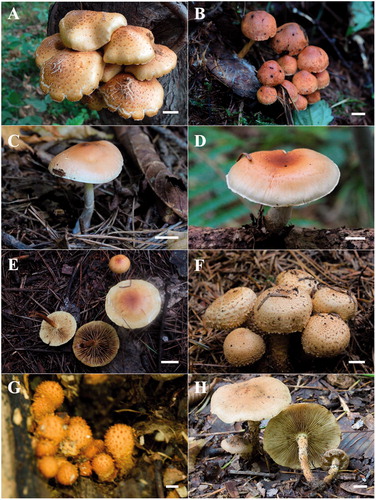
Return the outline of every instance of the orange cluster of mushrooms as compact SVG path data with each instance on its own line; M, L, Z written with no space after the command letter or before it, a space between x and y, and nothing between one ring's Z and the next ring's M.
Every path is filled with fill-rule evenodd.
M92 430L86 421L81 416L70 416L66 413L57 412L64 402L64 392L62 387L59 383L52 381L45 381L38 385L34 394L34 400L31 406L31 412L33 419L31 430L33 435L32 444L37 460L38 471L47 479L54 479L62 485L72 485L81 476L96 476L99 481L108 482L112 481L117 477L124 477L134 466L134 458L135 436L132 428L124 424L116 424L108 428L103 439L94 439Z
M126 119L142 120L145 116L154 117L163 105L164 95L163 87L157 79L173 70L177 62L177 55L166 46L155 44L152 32L144 27L128 25L123 14L83 10L72 10L59 23L59 32L44 39L36 51L35 57L36 63L40 69L40 86L43 92L50 95L53 100L60 102L66 99L73 102L82 100L90 109L99 110L106 108Z
M257 100L264 105L272 105L279 99L292 104L293 108L299 111L305 110L309 104L313 104L321 99L320 90L326 88L330 82L330 78L327 68L329 64L329 59L327 54L322 48L310 45L306 32L300 25L294 22L290 22L278 27L275 18L270 14L264 11L251 11L243 18L241 26L242 32L250 41L238 55L243 58L254 42L270 40L271 49L280 56L275 60L265 61L258 70L257 77L262 85L257 92Z
M257 362L266 352L265 337L270 340L271 357L273 365L282 371L288 367L288 355L289 333L302 332L301 341L304 352L316 357L334 357L344 352L350 342L351 334L347 323L357 312L357 300L350 292L334 289L319 282L311 273L298 269L291 269L278 274L275 285L256 295L253 290L247 287L232 288L214 301L207 309L203 317L204 327L220 330L231 330L225 339L223 347L226 360L233 366L245 366Z

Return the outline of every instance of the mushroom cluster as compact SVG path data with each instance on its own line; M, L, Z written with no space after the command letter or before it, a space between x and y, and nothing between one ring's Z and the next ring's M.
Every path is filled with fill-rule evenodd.
M274 60L265 61L258 70L257 77L261 84L257 92L257 100L264 105L272 105L278 100L288 102L298 111L305 110L309 104L314 104L321 99L320 90L326 88L330 82L330 78L327 68L329 64L329 58L327 54L322 48L310 45L306 32L300 25L294 22L288 22L277 28L276 21L272 15L264 11L250 11L243 19L241 25L242 33L251 40L237 56L243 57L255 41L264 41L270 39L270 47L279 57Z
M286 370L289 365L288 350L290 333L301 332L302 347L305 352L316 357L334 357L344 352L350 341L351 336L348 321L355 316L357 309L357 299L348 291L334 289L321 283L311 274L301 269L291 269L278 274L275 285L263 291L257 296L250 288L240 287L232 289L216 299L206 310L203 317L204 327L220 330L230 330L223 344L224 355L229 364L236 366L249 365L259 360L266 352L265 339L269 340L271 360L274 367L280 370Z
M117 477L124 477L134 467L134 458L135 436L134 431L131 427L124 424L115 424L108 428L103 439L94 439L92 430L86 421L81 416L70 416L66 413L56 412L62 406L64 399L64 392L62 387L59 383L52 381L45 381L37 386L31 408L31 412L33 419L30 428L33 435L32 442L33 449L37 459L37 468L46 479L54 479L62 485L71 485L76 482L79 476L96 476L100 482L111 482Z
M36 51L35 57L36 63L40 70L40 87L43 92L50 95L53 100L60 102L66 99L74 102L80 100L90 108L98 111L105 108L117 113L125 119L142 120L145 116L154 117L163 105L164 95L163 87L157 79L173 70L177 63L177 55L165 45L154 44L153 32L143 27L128 25L123 14L84 10L71 10L59 23L59 32L44 39Z

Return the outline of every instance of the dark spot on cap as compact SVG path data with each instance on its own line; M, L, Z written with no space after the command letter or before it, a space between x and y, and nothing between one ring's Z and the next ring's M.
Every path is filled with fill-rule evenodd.
M64 177L66 174L64 170L62 169L57 168L53 168L52 170L55 175L60 177Z

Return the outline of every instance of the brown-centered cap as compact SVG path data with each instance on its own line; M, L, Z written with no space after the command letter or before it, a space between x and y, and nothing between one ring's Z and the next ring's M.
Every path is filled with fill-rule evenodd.
M318 85L318 90L324 89L325 88L329 85L330 81L330 76L327 70L325 70L319 73L315 73L314 76L316 77Z
M339 180L340 172L336 164L327 157L315 151L302 148L288 152L281 150L256 152L249 154L244 154L232 168L227 176L227 184L230 190L250 201L269 206L298 206L314 201L330 193L336 186Z
M299 451L297 440L300 434L306 434L308 442L308 458L310 463L315 467L320 467L323 453L329 449L337 447L341 439L341 432L338 424L333 414L323 406L311 403L300 403L290 405L269 421L265 429L263 442L265 450L277 464L296 469L301 469L301 465L299 459Z
M110 42L104 47L104 61L108 63L124 65L143 64L147 63L155 57L154 46L154 37L151 31L142 27L128 25L117 30L112 36Z
M319 282L315 279L313 275L303 270L299 269L289 269L278 274L276 278L276 285L284 287L298 288L310 294L311 295L316 292Z
M139 81L149 80L162 77L170 72L176 67L177 61L177 54L169 48L163 45L154 44L155 58L146 64L131 65L125 67L125 72L133 74Z
M126 18L121 14L96 11L80 10L74 10L67 13L65 17L60 20L59 25L60 34L64 44L68 47L78 51L90 51L99 49L109 42L114 31L127 24Z
M121 173L123 162L123 158L118 148L108 141L101 140L101 141L86 142L77 144L69 148L55 156L49 165L48 169L53 175L79 182L94 184L99 184L109 182L117 177Z
M326 52L322 48L315 46L309 45L302 50L299 54L297 61L299 70L305 70L314 73L318 73L325 70L329 64L329 58Z
M91 94L98 86L103 74L104 67L104 63L101 56L98 52L75 52L67 49L60 52L46 61L41 68L40 82L40 86L43 92L50 95L53 100L60 102L66 98L68 101L79 101L85 95Z
M275 86L282 83L285 79L285 73L277 62L273 60L265 61L260 68L257 73L257 77L263 85L271 86Z
M248 381L225 385L216 390L211 399L211 413L217 415L224 423L230 423L248 421L259 421L270 418L276 415L291 403L291 396L288 387L277 379L270 377L263 376L253 378Z
M311 94L317 90L318 85L317 80L313 74L305 70L298 71L293 77L292 81L298 90L300 95L307 95Z
M87 366L94 367L98 367L106 365L114 359L118 351L120 345L119 338L115 329L107 323L100 321L93 321L81 326L77 331L73 343L73 350L74 354L78 360Z
M120 282L110 289L106 297L105 307L108 317L116 324L128 329L135 329L144 327L151 323L159 314L161 307L161 297L157 288L152 284L143 280L128 280Z
M112 257L109 261L109 267L111 271L117 274L121 274L127 272L131 266L131 262L129 258L125 255L121 254L117 254Z
M223 345L224 356L229 363L234 366L245 366L254 363L262 357L265 352L265 343L262 337L247 328L237 328L228 334Z
M277 90L273 87L265 86L261 86L258 90L256 95L257 97L258 102L259 102L264 105L270 105L276 102L277 100Z
M65 47L58 33L44 39L41 43L36 50L35 55L35 61L37 66L41 67L47 60L61 52Z
M101 86L100 91L109 110L117 113L125 119L132 118L135 120L141 120L146 116L150 117L155 116L163 105L164 93L162 86L155 78L149 81L139 82L133 75L125 73L120 73L113 78L108 82Z
M298 54L309 44L308 38L305 31L299 24L293 22L291 23L287 23L277 28L276 34L271 41L271 47L278 55L286 51L288 55L293 56Z
M47 316L47 317L55 326L43 320L41 324L39 335L43 342L51 346L59 346L68 342L74 335L77 328L77 324L75 318L70 314L64 311L57 311Z
M122 71L122 67L121 65L113 64L105 64L103 75L100 81L105 83L107 82Z
M277 30L277 26L275 18L270 14L265 11L259 10L261 11L252 11L246 14L243 18L241 24L241 30L244 35L251 40L258 41L264 41L274 36Z
M297 71L297 59L294 57L287 55L285 55L278 59L277 58L277 62L281 67L285 73L286 76L290 76L295 74Z
M336 290L329 287L321 287L314 295L312 299L314 312L323 313L337 313L345 322L355 316L357 309L357 301L354 295L341 291Z
M333 357L343 353L349 344L351 335L348 325L338 315L330 313L319 313L311 317L304 330L301 338L303 350L307 353L317 357Z

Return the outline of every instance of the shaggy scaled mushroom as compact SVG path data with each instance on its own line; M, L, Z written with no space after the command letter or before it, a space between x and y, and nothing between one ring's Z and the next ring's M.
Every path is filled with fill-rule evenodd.
M150 80L154 78L159 78L171 72L176 67L177 61L177 56L174 51L163 45L154 44L155 59L145 64L130 65L125 67L125 73L132 73L139 81Z
M276 278L276 285L283 286L281 287L297 288L308 293L312 296L316 292L319 282L309 273L300 269L289 269L278 274Z
M77 144L60 153L54 157L50 163L48 168L51 173L56 176L78 182L84 183L84 209L73 230L74 234L80 232L81 224L84 231L90 227L91 220L94 210L94 184L100 184L109 182L118 177L122 169L123 163L123 158L121 153L118 148L108 141L100 140L102 141L85 142Z
M300 403L289 406L269 421L265 429L263 442L265 450L277 464L294 469L301 469L308 482L312 482L314 478L310 466L317 467L321 466L322 456L325 451L338 446L341 438L341 432L338 424L333 414L322 405L307 403Z
M61 39L59 34L55 34L48 37L43 40L36 50L35 55L35 60L37 67L41 68L45 62L49 60L52 57L57 55L66 48L63 43Z
M109 267L111 271L117 274L121 274L127 272L129 269L131 265L131 261L130 260L127 256L120 254L116 255L115 255L110 259L109 263Z
M119 468L122 475L126 475L134 466L133 454L135 445L135 440L134 431L131 427L124 424L115 424L108 429L104 439L107 452L113 457L118 468Z
M332 449L325 452L322 458L322 463L321 467L325 470L329 470L327 475L324 479L324 482L327 484L331 483L340 470L347 469L349 462L349 457L346 452L340 449Z
M265 343L261 336L258 335L249 329L245 328L238 328L229 333L226 338L223 345L224 356L229 363L234 366L243 366L253 364L263 356L265 352Z
M312 299L313 303L313 311L319 313L337 313L345 322L355 316L357 309L357 301L353 294L338 291L328 287L321 287L314 295Z
M39 421L38 426L36 431L36 435L40 438L47 439L51 441L56 444L58 444L65 438L66 432L63 419L56 415L46 415Z
M115 329L107 323L100 321L92 321L82 326L78 329L73 342L73 352L78 360L87 366L94 367L104 366L110 363L116 356L120 345L119 338Z
M45 456L43 457L37 461L37 465L38 469L43 476L49 479L55 477L58 471L58 463L55 457L51 456Z
M105 63L124 65L145 64L154 59L155 55L154 48L154 37L151 31L142 27L128 25L120 28L114 32L109 43L104 48L104 52L103 59Z
M252 202L272 207L265 217L265 227L272 232L280 232L286 225L291 215L292 207L306 204L319 199L330 193L338 184L340 173L337 165L327 157L315 151L308 149L296 149L289 152L281 150L255 152L250 154L242 153L236 164L232 166L226 177L228 188L235 193Z
M217 298L207 309L203 317L203 323L206 328L227 329L235 328L243 324L248 318L251 312L254 303L256 299L256 294L250 288L244 287L238 287L229 290L223 295Z
M60 449L61 453L65 456L77 456L80 452L80 450L86 446L91 442L92 438L92 432L89 425L87 423L83 418L77 416L70 419L64 440L60 444Z
M70 314L64 311L57 311L47 316L43 321L42 321L39 334L40 337L43 342L51 346L59 346L68 342L74 335L77 328L77 324L75 318Z
M34 395L34 400L42 399L47 400L51 402L55 410L59 408L63 404L64 400L64 392L62 386L57 382L47 380L39 384L36 389Z
M259 442L259 425L262 420L271 418L277 414L291 403L291 396L288 388L281 382L277 379L270 377L257 377L244 382L224 385L215 391L211 400L211 413L217 415L224 423L247 422L248 429L245 434L244 442L251 445L253 452L257 450Z
M248 38L249 40L238 54L238 58L244 58L256 41L264 41L275 36L277 29L276 21L273 16L265 11L251 11L244 16L241 23L241 30L244 36Z
M348 325L336 314L319 313L311 317L303 331L301 340L304 352L317 357L333 357L342 354L349 344L351 335Z

